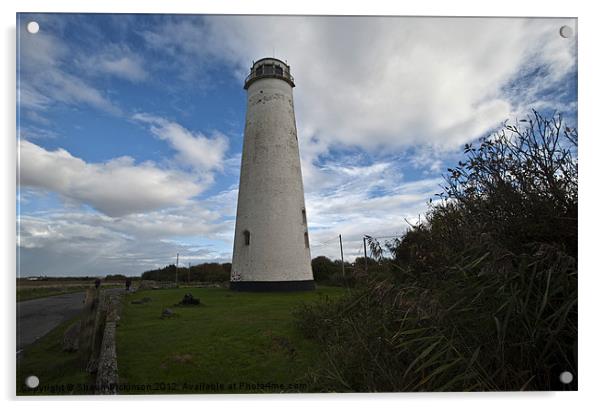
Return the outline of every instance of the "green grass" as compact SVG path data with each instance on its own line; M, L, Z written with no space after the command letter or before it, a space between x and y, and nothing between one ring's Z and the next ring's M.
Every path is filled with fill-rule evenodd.
M128 387L120 393L225 393L306 392L305 377L320 358L320 345L303 337L294 325L291 311L302 302L311 302L324 296L337 297L345 292L344 288L320 287L316 291L295 293L242 293L216 288L150 290L128 295L125 300L122 316L117 332L117 350L120 383ZM196 307L172 307L189 291L205 305ZM160 319L163 308L171 308L176 314L174 318ZM149 297L153 300L144 304L131 304L132 300Z
M91 284L83 285L78 285L64 286L60 285L54 286L21 286L17 285L17 302L18 302L47 297L72 293L83 292L92 287L95 284L92 282ZM106 284L101 287L106 288L123 287L122 284Z
M84 388L94 382L86 371L81 370L81 362L78 353L70 353L62 351L63 333L70 324L76 321L79 317L60 325L45 336L25 348L25 349L17 359L17 374L16 383L17 395L62 395L87 393ZM34 392L25 386L25 380L30 374L39 377L40 385Z

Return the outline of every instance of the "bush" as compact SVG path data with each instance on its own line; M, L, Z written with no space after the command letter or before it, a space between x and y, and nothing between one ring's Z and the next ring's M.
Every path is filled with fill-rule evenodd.
M318 282L325 282L334 274L341 271L340 264L338 266L329 258L325 256L318 256L311 260L311 264L313 273L314 280Z
M313 275L315 281L326 285L339 286L352 286L355 280L355 276L353 266L349 263L345 261L345 275L343 275L341 261L337 260L334 261L325 256L319 256L311 260Z
M503 246L516 252L522 251L533 242L559 244L570 255L577 257L577 214L578 180L577 161L573 157L577 147L577 134L576 129L565 126L560 116L546 118L534 111L526 127L506 126L498 133L481 141L478 149L469 144L464 149L466 160L460 162L456 168L448 170L447 183L443 197L454 201L461 211L460 221L477 231L492 234Z
M577 163L573 156L577 141L576 130L564 126L561 117L547 119L534 112L526 127L506 126L498 133L482 140L479 147L465 146L466 159L449 171L441 202L432 206L424 222L412 226L402 238L384 243L393 256L388 261L384 257L380 242L369 240L371 252L392 273L387 277L373 277L342 300L303 307L296 312L297 324L306 335L318 339L324 346L325 359L309 380L320 390L363 391L553 390L577 389ZM576 379L569 385L559 384L559 374L564 371L571 371Z

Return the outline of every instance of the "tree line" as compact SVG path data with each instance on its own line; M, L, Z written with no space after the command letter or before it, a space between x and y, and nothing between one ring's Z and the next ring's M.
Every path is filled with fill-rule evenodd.
M203 263L189 267L180 267L176 268L176 265L172 264L159 269L145 271L142 275L142 280L165 281L175 281L177 272L177 278L179 282L223 282L230 281L231 263Z

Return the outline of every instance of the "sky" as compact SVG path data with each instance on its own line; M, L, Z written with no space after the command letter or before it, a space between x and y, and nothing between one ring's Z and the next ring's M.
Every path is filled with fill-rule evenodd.
M294 99L312 256L339 257L338 234L342 235L346 260L363 255L362 236L398 236L427 212L429 201L442 191L443 175L462 158L462 145L498 130L505 120L513 123L526 117L531 110L562 113L573 127L577 125L577 39L560 37L559 30L565 24L577 32L576 19L270 16L132 15L91 14L19 14L17 20L17 148L18 160L17 225L18 275L69 276L117 274L138 275L144 271L175 263L178 252L180 264L231 261L247 93L242 86L253 60L273 56L287 61L295 78ZM35 35L26 31L28 21L38 21L40 29Z

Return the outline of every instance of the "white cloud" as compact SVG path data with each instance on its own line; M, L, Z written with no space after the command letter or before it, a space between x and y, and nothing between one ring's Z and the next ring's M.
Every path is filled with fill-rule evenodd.
M422 181L402 184L406 189L396 191L392 190L382 192L380 196L370 196L370 184L366 182L365 189L360 188L347 190L343 189L330 195L308 195L307 200L309 226L312 257L324 255L334 259L340 258L340 251L337 235L342 234L345 260L352 261L359 256L363 256L363 245L362 236L367 235L375 237L401 236L409 226L409 223L416 223L420 217L424 217L427 207L426 203L428 198L439 192L439 179L426 179Z
M56 138L58 134L54 131L48 128L42 128L35 126L21 126L18 130L19 138L30 139L28 140L37 139L52 139ZM33 113L35 111L30 111Z
M27 108L37 110L44 110L51 104L52 100L39 92L35 87L28 85L21 85L18 90L17 97L19 106L23 108ZM46 119L42 119L43 121Z
M342 234L345 248L345 258L350 260L360 255L356 252L362 250L362 239L363 235L380 236L400 235L408 228L408 222L415 222L420 215L426 213L428 200L441 191L439 177L408 181L401 170L399 161L377 162L366 165L348 164L353 162L353 158L348 163L328 162L315 169L325 181L318 189L311 189L306 194L307 217L310 230L310 241L312 245L312 256L325 255L334 258L340 257L337 236Z
M144 271L174 263L176 253L193 264L209 261L225 262L230 260L224 254L219 235L231 230L231 226L225 225L217 219L215 213L191 204L167 211L156 211L145 214L132 214L117 218L83 210L53 211L21 216L19 220L19 231L20 271L22 275L40 274L61 275L103 275L111 273L139 274ZM204 237L205 244L194 243L194 240L173 240L173 237Z
M124 234L149 239L166 239L174 237L206 237L217 238L227 230L220 212L203 207L195 202L175 208L157 210L141 214L132 214L116 219L105 218L103 222L111 225L111 228Z
M21 25L19 35L18 66L19 74L18 95L20 107L35 110L46 110L57 102L75 106L85 104L114 115L120 115L123 111L108 98L107 92L98 88L90 81L91 77L105 76L122 78L134 82L145 81L148 76L142 56L134 52L126 45L106 43L102 36L93 36L87 40L100 46L84 48L65 43L61 38L66 19L48 15L41 15L36 17L45 28L33 36L26 31L25 24ZM90 25L81 29L88 32Z
M184 163L190 166L197 171L204 172L215 169L223 169L224 156L228 148L228 138L219 132L214 132L212 136L208 137L200 132L192 132L177 123L158 117L142 113L133 115L132 119L141 122L150 126L150 131L159 138L168 142L171 147L177 152L176 160Z
M75 105L85 104L115 115L120 114L121 110L108 99L97 89L79 77L67 71L74 59L73 50L68 49L58 38L46 32L41 31L34 35L28 34L23 26L19 35L20 43L18 52L19 56L18 68L19 72L18 97L22 107L31 109L44 110L56 102Z
M134 53L126 46L119 46L114 44L106 47L103 51L88 56L88 55L79 58L79 63L86 72L98 75L105 75L114 76L134 82L140 82L148 79L148 74L144 67L145 63L141 55Z
M215 16L200 20L187 20L181 23L170 22L145 36L156 47L164 47L177 58L189 61L194 58L202 70L210 57L233 63L239 80L243 79L252 60L271 54L274 47L277 56L288 59L297 83L295 99L299 122L308 132L306 136L317 135L332 142L355 145L371 150L381 146L405 147L411 144L434 144L451 147L477 136L511 115L516 101L502 93L502 87L527 67L542 65L550 68L549 81L559 81L575 67L575 43L558 36L558 29L562 24L575 25L575 20L486 18L404 18L384 17L362 18L350 17Z
M39 88L45 95L49 95L51 99L68 104L77 105L83 103L115 115L119 115L122 111L105 97L100 91L86 83L81 79L75 76L59 70L50 70L40 74Z
M147 212L155 209L186 204L193 197L199 194L204 189L196 180L189 175L173 170L160 169L151 162L136 164L132 158L125 156L101 163L88 163L62 149L49 151L27 140L21 140L19 147L19 160L20 182L22 186L39 188L57 193L66 198L89 205L110 216L120 216L132 213Z

